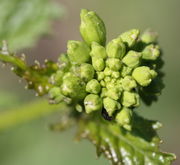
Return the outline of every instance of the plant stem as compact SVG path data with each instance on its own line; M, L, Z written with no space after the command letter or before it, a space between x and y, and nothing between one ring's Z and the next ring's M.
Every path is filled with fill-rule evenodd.
M64 102L57 105L51 105L45 100L39 100L41 101L36 101L29 104L27 104L14 110L14 109L0 113L0 131L2 131L8 129L17 125L23 123L36 119L40 117L45 116L60 110L60 109L64 111L65 109L66 111L67 107Z
M49 61L47 60L45 64L42 67L37 60L37 63L31 66L28 66L23 58L23 57L24 56L20 57L15 56L7 51L5 51L4 54L1 52L0 53L0 61L7 63L13 66L13 68L12 68L16 75L26 80L28 84L27 83L27 88L30 89L34 89L40 97L41 96L47 94L52 85L49 81L49 79L53 73L55 73L58 68L57 64L51 61Z
M9 63L19 68L24 71L28 68L27 67L23 60L22 60L15 56L9 55L0 54L0 60L3 62Z

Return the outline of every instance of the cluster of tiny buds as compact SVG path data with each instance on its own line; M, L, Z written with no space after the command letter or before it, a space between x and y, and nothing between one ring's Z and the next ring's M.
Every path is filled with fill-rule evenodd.
M91 113L97 111L102 111L104 118L110 120L114 119L118 123L127 130L131 130L132 126L133 113L133 109L140 105L140 100L139 89L146 87L154 80L159 73L154 70L156 69L155 62L158 58L160 54L159 46L156 44L157 34L149 30L144 33L140 36L140 33L138 29L133 29L123 33L115 39L111 40L106 46L106 31L104 23L95 12L83 9L81 12L81 19L80 32L84 41L68 41L66 54L62 54L59 61L59 69L51 78L53 86L49 92L51 102L58 103L65 100L69 104L73 104L78 112L82 112L84 109L86 113Z

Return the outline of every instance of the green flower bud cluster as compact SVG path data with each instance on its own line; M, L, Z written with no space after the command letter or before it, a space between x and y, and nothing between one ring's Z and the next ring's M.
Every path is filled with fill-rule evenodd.
M72 104L80 112L84 110L87 113L91 113L95 111L99 111L106 112L106 119L113 119L123 127L128 130L131 130L131 125L133 118L133 109L139 106L141 97L139 93L140 90L145 88L150 85L153 80L157 77L158 73L156 70L156 62L160 54L159 46L156 43L156 37L154 37L152 32L145 32L141 37L138 29L133 29L123 33L118 38L111 40L106 46L106 31L104 23L95 12L83 9L81 12L81 19L80 32L84 41L68 41L67 48L67 54L60 55L59 65L59 69L51 78L51 82L54 86L49 93L51 101L57 103L61 101L65 101L69 104Z

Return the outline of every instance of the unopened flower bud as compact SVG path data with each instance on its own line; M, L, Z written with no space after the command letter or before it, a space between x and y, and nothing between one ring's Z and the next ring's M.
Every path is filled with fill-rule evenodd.
M52 101L53 99L53 102L57 104L58 103L62 101L63 101L64 96L61 94L61 89L58 87L54 87L50 89L49 92L49 97Z
M81 12L80 16L81 18L80 32L83 39L89 46L90 44L91 46L92 42L96 42L102 45L104 45L106 41L106 31L104 23L101 19L95 12L86 10L87 9L82 9Z
M100 83L102 87L105 87L106 85L105 81L103 80L101 80Z
M121 59L113 58L108 58L106 62L107 66L111 69L115 71L117 71L121 69L122 64L120 60Z
M138 83L139 84L142 86L147 86L151 83L152 79L156 77L157 73L155 71L150 69L151 68L144 66L139 67L135 68L132 74L133 77Z
M112 81L111 79L111 81L106 83L106 87L109 89L112 89L116 87L116 86Z
M134 51L129 51L126 55L122 60L123 63L127 65L127 66L131 68L135 68L135 67L139 66L140 63L141 53Z
M63 81L67 79L73 78L77 78L76 77L73 73L69 72L65 73L63 77Z
M67 44L68 51L67 49L68 56L71 62L71 63L75 63L80 64L87 62L90 60L90 54L89 56L90 50L90 48L83 42L70 40L69 42L68 40L68 46Z
M116 81L116 85L121 88L122 88L121 82L122 80L122 78L118 78Z
M110 76L112 74L112 70L108 67L107 66L104 70L104 75L106 76Z
M93 42L91 46L91 50L90 55L93 57L99 58L106 59L107 55L106 50L104 47L99 44L95 42Z
M107 88L102 88L101 93L101 97L103 98L107 96Z
M133 92L125 91L124 92L122 98L122 105L126 107L131 107L131 106L135 107L139 106L139 95Z
M102 100L98 95L92 94L90 94L86 96L84 100L84 104L86 112L86 113L90 113L94 111L97 111L102 109Z
M157 40L158 35L157 32L152 31L151 29L147 29L142 35L141 38L142 41L147 44L156 42Z
M110 90L109 88L106 95L110 98L115 99L113 100L118 100L120 97L121 93L119 89L117 88L111 88Z
M72 98L83 99L85 97L86 93L85 89L85 85L80 78L73 76L74 77L69 77L63 80L63 82L61 86L61 90L64 95Z
M116 115L116 120L118 124L119 124L126 129L130 131L131 131L132 127L131 123L132 125L132 114L133 116L132 110L125 107Z
M92 57L92 62L93 68L97 71L102 71L105 67L105 63L103 59L101 58Z
M143 56L142 57L143 59L148 60L155 60L159 57L160 53L159 46L151 44L151 45L146 46L142 53Z
M134 45L136 42L138 38L140 31L137 29L133 29L131 30L130 30L126 32L124 32L124 33L120 35L120 37L124 43L126 43L128 47L130 47L134 46Z
M82 65L81 63L80 70L80 76L83 80L87 82L88 81L92 79L93 79L94 75L94 69L92 65L87 63L83 63Z
M62 81L64 75L64 71L60 70L58 70L53 76L52 78L54 82L53 84L59 85L63 82Z
M112 77L117 79L118 78L120 77L120 72L114 71L112 73Z
M105 76L104 73L105 72L96 72L97 76L97 80L99 81L103 80Z
M123 66L121 70L121 74L123 78L124 77L131 74L131 73L133 69L129 67L125 66Z
M106 76L104 79L104 80L106 83L111 81L111 77L110 76Z
M79 64L73 64L70 69L70 73L71 71L73 75L74 73L74 75L79 77L80 75L81 70Z
M95 79L93 79L89 81L86 86L86 91L93 94L98 94L101 90L101 86L99 82Z
M108 97L107 97L103 99L103 103L104 107L109 115L110 116L112 116L115 111L120 109L121 107L120 103Z
M122 86L124 90L129 91L136 87L137 85L135 80L130 76L127 76L125 77L121 80Z
M67 71L71 65L67 54L62 53L58 59L58 63L61 64L59 66L63 71Z
M75 108L78 112L82 112L83 110L83 106L79 104L77 104L76 103Z
M126 49L125 45L124 44L120 38L116 38L118 39L113 39L113 40L109 42L106 48L106 52L107 50L108 57L115 58L120 58L120 59L125 55Z

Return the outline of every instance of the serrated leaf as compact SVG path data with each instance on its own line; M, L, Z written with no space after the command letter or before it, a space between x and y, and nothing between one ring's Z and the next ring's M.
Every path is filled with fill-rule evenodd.
M96 147L98 156L104 154L106 158L110 160L113 165L121 165L119 164L126 165L170 165L173 160L175 159L175 155L168 153L164 153L159 150L160 139L159 138L156 131L161 125L159 122L145 119L135 114L134 121L133 128L131 132L125 130L115 123L105 121L100 118L95 118L93 115L91 118L87 118L83 120L79 121L79 128L77 138L81 139L82 138L86 138L90 140Z
M50 26L50 21L55 18L61 16L63 12L63 8L59 5L56 4L49 0L1 0L0 3L0 12L1 10L0 19L0 41L5 40L7 40L12 50L16 50L32 46L42 34L46 34L49 30Z

